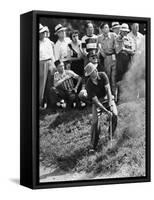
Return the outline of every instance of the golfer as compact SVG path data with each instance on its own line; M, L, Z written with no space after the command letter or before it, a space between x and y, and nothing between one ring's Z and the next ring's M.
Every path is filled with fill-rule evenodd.
M112 118L112 133L114 134L117 124L117 109L112 95L108 78L105 72L98 72L97 70L97 66L94 64L90 62L85 67L85 76L89 76L89 78L86 85L86 89L87 91L88 97L92 102L92 118L91 137L91 142L90 149L91 151L95 151L98 143L100 129L98 121L98 113L97 109L102 110L100 111L104 112L109 115L110 119ZM106 107L101 103L104 98L107 94L108 105Z

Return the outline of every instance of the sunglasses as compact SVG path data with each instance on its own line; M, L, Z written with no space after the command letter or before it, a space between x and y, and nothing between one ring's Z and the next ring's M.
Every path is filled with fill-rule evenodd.
M96 59L97 59L97 56L92 56L89 58Z
M73 34L72 38L78 37L78 34L74 35Z
M64 64L59 64L58 67L64 67Z

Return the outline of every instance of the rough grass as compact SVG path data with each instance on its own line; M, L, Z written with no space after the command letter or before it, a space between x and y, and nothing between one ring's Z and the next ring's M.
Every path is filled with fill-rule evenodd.
M145 176L145 104L144 99L141 99L135 102L124 103L118 106L118 126L112 144L107 139L108 120L106 115L101 115L101 134L97 152L91 156L88 151L90 140L91 116L91 109L88 108L81 111L77 110L73 110L66 113L61 113L53 115L48 114L41 116L40 125L40 162L43 167L52 167L53 165L63 171L70 172L85 172L92 175L94 177L105 175L109 177L116 176L122 177L131 176Z

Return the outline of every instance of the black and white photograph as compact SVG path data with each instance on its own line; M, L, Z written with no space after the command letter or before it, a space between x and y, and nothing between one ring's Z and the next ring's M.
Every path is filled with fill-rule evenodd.
M96 19L90 18L75 17L75 13L73 17L39 16L38 28L39 66L39 155L39 183L65 182L70 181L95 180L142 177L146 177L146 153L147 149L146 142L146 95L147 91L146 84L146 72L147 28L147 24L140 20L126 19L122 17L118 20L114 18L101 17Z

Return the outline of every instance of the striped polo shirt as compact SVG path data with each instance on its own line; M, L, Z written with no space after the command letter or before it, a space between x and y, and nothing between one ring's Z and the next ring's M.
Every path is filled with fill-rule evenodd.
M90 52L92 50L97 50L97 39L98 37L94 34L91 36L86 36L88 35L83 36L82 41L81 39L82 44L82 48L85 49L86 49L87 52Z
M67 78L62 84L63 89L68 91L72 91L74 89L74 85L73 78L77 79L79 76L71 70L64 70L64 73L62 74L58 73L60 72L55 72L54 77L54 84L65 77L66 76L68 76L68 80Z

